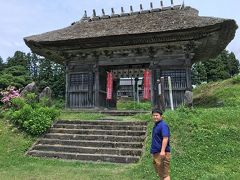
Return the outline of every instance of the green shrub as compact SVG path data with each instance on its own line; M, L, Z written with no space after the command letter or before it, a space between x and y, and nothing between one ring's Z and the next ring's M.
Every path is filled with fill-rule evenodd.
M53 120L60 115L60 111L53 107L41 107L37 109L37 112L41 114L41 113L46 115L46 116L50 117L51 120Z
M25 103L24 107L19 110L15 111L13 111L10 115L11 121L18 126L23 130L29 134L34 135L40 135L44 133L50 127L52 123L56 118L58 115L59 117L59 111L54 108L44 107L38 107L34 109L30 105L26 104Z
M56 119L57 116L59 116L59 111L54 108L44 107L40 107L33 109L30 105L26 104L23 108L17 111L12 112L11 114L11 118L12 122L18 126L23 130L29 134L34 135L40 135L47 131L47 129L51 126L52 122Z
M11 101L11 107L14 109L20 109L24 107L25 104L26 106L26 102L25 99L21 97L16 97L18 98L13 98Z
M52 107L48 107L42 104L37 102L36 98L37 96L33 93L29 93L31 94L27 94L25 98L15 98L11 101L12 105L12 107L6 111L8 112L6 114L5 112L5 117L10 120L17 126L24 131L31 135L40 135L47 131L47 130L51 125L54 120L60 115L60 113L56 108Z
M232 83L235 84L240 84L240 75L238 75L232 78Z
M23 124L25 120L26 120L30 119L32 114L34 110L33 109L30 105L26 104L19 110L14 111L11 113L11 117L10 117L12 121L12 122L21 127L22 127Z
M34 93L30 93L26 94L24 98L27 104L29 104L33 107L37 105L38 101L37 95Z
M52 122L52 121L51 117L45 114L44 115L44 111L38 109L38 110L33 111L30 118L24 121L22 125L24 130L29 134L34 135L38 135L42 134L51 126Z
M51 99L47 98L48 97L44 97L39 100L39 104L44 107L48 107L52 105L52 103Z

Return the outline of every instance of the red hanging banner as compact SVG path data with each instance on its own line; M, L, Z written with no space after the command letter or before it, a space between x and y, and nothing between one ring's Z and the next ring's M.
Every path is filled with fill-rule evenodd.
M151 79L151 74L150 70L145 70L144 73L144 96L143 96L145 100L149 100L151 97L151 90L150 86L152 85L150 85Z
M107 72L107 87L106 92L107 90L107 95L106 99L108 100L112 100L112 96L113 86L113 77L112 72Z

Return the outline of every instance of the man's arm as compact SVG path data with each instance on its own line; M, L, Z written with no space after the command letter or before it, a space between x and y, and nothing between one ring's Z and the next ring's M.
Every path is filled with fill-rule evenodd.
M166 153L165 152L167 145L168 141L168 137L163 137L162 146L160 154L161 156L165 156Z

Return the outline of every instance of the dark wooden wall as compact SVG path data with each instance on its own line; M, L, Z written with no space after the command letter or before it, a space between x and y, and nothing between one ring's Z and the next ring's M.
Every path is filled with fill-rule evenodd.
M141 70L149 68L152 72L151 97L153 107L158 104L158 85L157 81L163 76L165 79L164 90L166 107L170 107L169 92L168 88L167 77L171 76L172 80L173 94L173 102L175 107L176 107L182 104L184 100L184 94L187 89L191 89L191 49L187 48L187 42L169 43L164 45L151 47L143 45L142 47L119 47L118 49L110 48L106 50L92 51L85 51L87 53L79 52L79 56L73 56L66 64L67 68L66 81L66 107L71 108L112 108L116 107L117 97L117 90L118 82L116 78L113 84L113 100L109 101L106 101L106 91L107 71L110 71L118 69L126 71L126 66L129 67L135 68L139 66ZM74 54L78 54L77 50Z
M95 82L95 73L93 70L93 65L84 65L80 66L73 63L69 63L67 67L66 82L66 106L69 108L90 108L95 107L95 88L94 90Z

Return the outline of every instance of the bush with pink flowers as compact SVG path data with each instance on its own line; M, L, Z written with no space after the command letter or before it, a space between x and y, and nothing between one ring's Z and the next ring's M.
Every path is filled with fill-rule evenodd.
M9 86L7 89L1 92L0 91L1 97L2 95L1 101L5 106L6 107L10 107L11 103L11 101L13 98L20 97L20 95L19 90L18 90L13 86Z
M26 94L24 97L21 97L19 91L14 87L9 87L3 92L1 92L2 96L3 96L0 100L3 104L3 106L0 110L0 116L4 117L9 120L21 130L22 130L31 135L40 135L47 131L47 130L51 125L55 119L59 116L60 112L59 110L58 110L54 107L50 107L45 105L38 101L37 95L33 93Z

